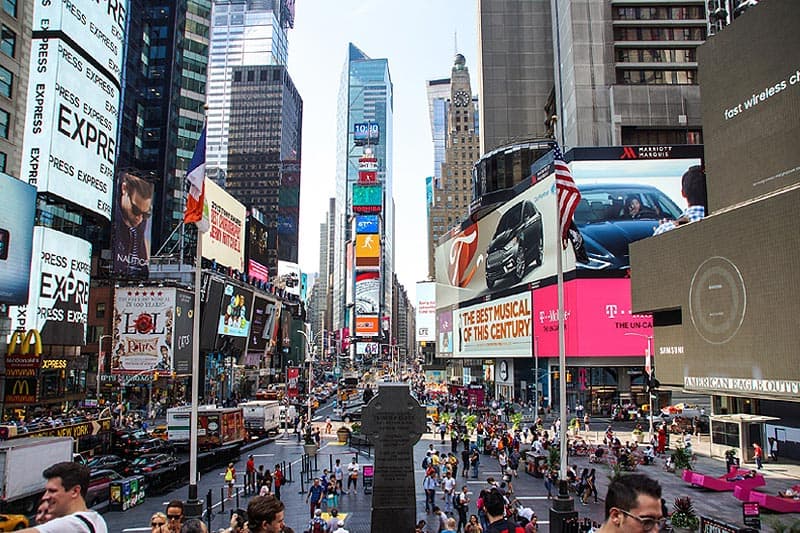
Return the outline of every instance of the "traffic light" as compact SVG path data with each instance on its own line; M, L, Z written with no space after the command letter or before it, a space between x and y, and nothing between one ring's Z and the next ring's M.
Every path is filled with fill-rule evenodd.
M660 387L660 381L655 378L655 374L656 373L652 372L647 379L645 386L648 393L658 392L657 391Z

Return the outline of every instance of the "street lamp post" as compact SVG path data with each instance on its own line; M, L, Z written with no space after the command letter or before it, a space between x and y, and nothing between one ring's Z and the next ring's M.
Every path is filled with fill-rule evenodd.
M652 356L651 343L654 337L643 334L634 332L625 332L624 336L635 336L645 338L647 342L645 354L645 371L648 381L652 375L652 365L651 358ZM648 440L652 441L654 430L653 403L652 390L650 390L646 387L648 396L649 426L649 431Z
M113 339L113 335L100 335L98 342L98 362L97 366L96 387L96 396L99 402L100 389L101 383L101 372L102 364L104 357L104 352L102 348L102 343L105 338Z
M311 392L313 380L313 360L311 350L312 342L305 331L299 330L295 330L299 333L303 335L306 341L306 361L308 365L307 405L307 424L311 424L312 407L311 396Z
M284 423L284 438L288 438L289 409L287 408L289 407L287 397L288 399L289 375L289 368L294 365L292 360L287 360L286 363L285 393L284 403L286 403L285 407L283 425Z

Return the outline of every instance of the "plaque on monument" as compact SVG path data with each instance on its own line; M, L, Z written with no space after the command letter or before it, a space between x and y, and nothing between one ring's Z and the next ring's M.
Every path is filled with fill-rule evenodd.
M426 430L425 410L410 394L408 385L403 383L385 383L380 385L378 393L363 410L361 431L375 447L375 466L372 505L372 532L401 531L413 531L416 520L416 510L413 447Z

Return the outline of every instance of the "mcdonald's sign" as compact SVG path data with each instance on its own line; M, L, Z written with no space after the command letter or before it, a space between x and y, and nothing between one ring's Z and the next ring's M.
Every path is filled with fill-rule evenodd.
M5 401L6 404L29 404L36 403L37 391L37 378L14 378L6 380Z
M11 336L6 356L6 368L22 369L23 368L38 368L40 363L40 357L42 353L42 344L40 332L35 329L31 329L26 333L22 330L15 331Z

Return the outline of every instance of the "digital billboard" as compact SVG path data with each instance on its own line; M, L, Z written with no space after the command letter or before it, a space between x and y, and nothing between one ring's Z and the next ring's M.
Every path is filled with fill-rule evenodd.
M28 84L27 109L20 175L41 192L49 192L99 214L107 219L111 219L114 167L115 163L119 100L118 82L111 79L66 42L56 39L34 38L31 45L31 74Z
M175 324L176 288L148 287L131 288L117 288L115 292L114 321L112 347L111 374L129 374L155 370L171 371L173 367L173 339Z
M797 51L800 47L800 34L796 31L800 18L796 1L762 2L697 48L707 178L709 207L712 212L800 182L800 70L797 63Z
M361 316L356 316L355 333L357 337L378 337L380 332L379 325L379 316Z
M427 341L436 341L436 297L435 290L436 284L433 282L418 282L416 285L416 313L415 322L417 330L416 337L416 342Z
M250 332L247 349L248 353L253 352L263 355L268 343L264 336L266 332L266 328L267 324L270 319L268 307L271 303L270 300L256 296L254 298ZM271 308L274 310L274 303Z
M379 217L376 215L358 215L356 218L356 234L379 234Z
M267 227L252 216L248 216L246 225L247 235L246 258L247 256L247 273L255 279L259 281L269 282L269 271L267 265L269 262L268 251L270 248L275 249L274 236L272 238L272 244L270 244L270 235Z
M375 145L379 143L380 135L380 128L378 123L370 122L366 123L355 123L353 137L355 146L371 145Z
M190 292L179 289L176 290L175 313L175 323L173 349L173 370L180 375L185 375L191 373L194 304L194 294Z
M210 227L209 231L202 234L202 249L203 257L214 260L219 264L244 272L244 260L245 224L246 208L232 196L211 180L205 180L205 200L209 215Z
M102 69L118 83L120 78L127 16L127 2L116 0L106 0L90 6L64 2L41 1L35 3L33 19L33 38L44 37L38 32L46 32L46 36L51 38L51 44L55 42L52 37L59 34L69 38L80 50L85 58L91 58L93 64ZM87 73L87 79L92 80L91 76Z
M356 267L376 267L380 266L380 255L381 250L380 239L379 235L368 235L358 234L355 240L355 261Z
M134 170L122 170L117 173L115 185L115 195L113 221L112 257L114 273L120 277L134 279L147 279L149 275L149 263L151 242L152 212L154 201L154 183L136 175Z
M453 314L450 308L442 310L437 309L436 315L437 323L437 342L436 347L437 353L449 355L453 353Z
M352 189L352 210L356 213L376 213L381 211L383 200L383 189L381 185L363 185L353 184Z
M219 318L217 332L220 335L226 335L236 337L248 337L250 328L250 314L253 295L252 291L244 289L232 284L225 284Z
M517 294L454 310L453 315L455 345L453 351L455 357L505 356L528 357L532 356L532 335L531 312L532 304L530 291L524 291Z
M366 272L357 272L355 283L355 300L356 314L377 314L379 311L381 287L380 273L376 271L370 271Z
M301 274L299 265L296 263L285 261L278 261L278 269L277 278L274 282L275 286L285 289L288 293L299 297L301 290Z
M209 273L203 273L201 285L201 311L200 346L201 350L205 350L212 351L218 348L216 343L219 318L219 312L224 290L224 284L218 279L214 279Z
M21 329L27 331L31 329L40 330L43 344L80 346L85 344L91 264L91 243L46 227L35 226L33 230L32 259L30 266L30 283L27 304L11 307L9 314L12 321L12 330Z
M380 345L376 342L356 342L356 355L367 356L375 356L379 355L379 351Z
M652 318L650 314L636 314L631 311L630 278L602 279L574 279L565 283L564 290L566 353L568 357L585 356L643 356L648 346L648 339L653 337ZM558 310L557 285L551 285L533 291L533 334L536 339L535 348L539 357L558 357Z
M0 198L3 198L4 206L0 213L0 302L7 304L28 304L34 221L36 198L36 189L24 182L0 172Z

